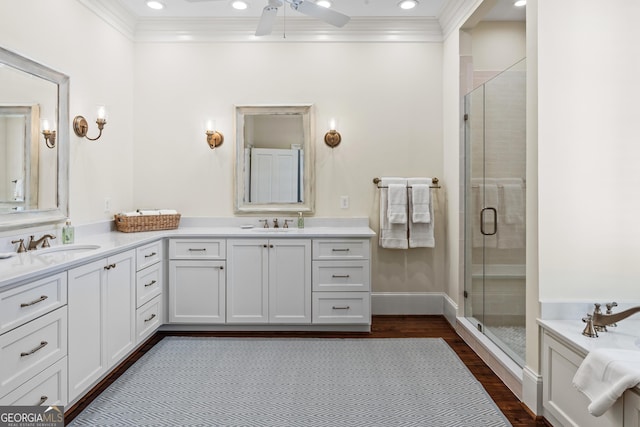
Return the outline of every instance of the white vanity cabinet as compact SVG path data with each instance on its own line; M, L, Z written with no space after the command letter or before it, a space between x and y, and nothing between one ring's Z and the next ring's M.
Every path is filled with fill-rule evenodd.
M370 241L366 239L313 239L313 324L371 324L370 296Z
M228 252L227 301L227 323L280 324L311 324L311 240L293 238L261 239L231 239L227 241Z
M67 286L66 273L59 273L0 293L0 405L27 405L54 404L63 405L67 404L67 380L66 376L67 354Z
M69 400L72 401L90 387L104 374L132 350L136 343L135 292L136 254L134 249L72 269L68 271L68 298Z
M568 343L545 330L543 334L542 357L543 391L543 405L545 418L555 426L604 427L618 427L632 425L639 425L628 423L623 413L623 406L626 406L626 400L620 399L607 411L601 417L593 417L588 411L589 399L576 389L572 384L573 377L586 355L575 349Z
M224 323L226 318L226 269L226 245L224 239L175 239L169 240L169 295L168 299L169 313L169 323L190 323L209 324Z

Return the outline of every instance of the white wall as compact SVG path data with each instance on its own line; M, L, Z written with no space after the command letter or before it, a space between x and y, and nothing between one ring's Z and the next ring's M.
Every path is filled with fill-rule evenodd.
M95 125L96 109L97 104L106 104L109 109L109 119L102 138L94 143L77 137L71 129L70 148L70 217L77 223L84 223L111 218L113 212L130 208L133 204L132 171L133 167L132 150L133 121L132 117L133 93L132 58L133 44L75 0L21 0L0 2L0 14L2 21L0 28L0 39L3 47L42 63L70 76L70 117L80 114L85 116L90 124L89 136L93 137L98 133ZM112 210L110 214L104 212L104 197L110 198Z
M442 61L440 44L408 43L275 43L138 43L135 52L135 201L136 207L166 207L179 209L186 216L233 216L233 171L235 155L234 104L253 104L314 103L316 116L316 133L315 137L316 217L369 217L371 228L378 229L378 191L371 181L374 177L388 175L442 177ZM375 291L396 292L443 291L444 216L438 212L437 249L416 249L405 251L378 249L374 239L373 286ZM206 144L202 122L212 118L225 136L225 144L213 152ZM333 150L324 144L323 138L331 118L337 118L342 144ZM341 195L349 196L350 209L340 209Z
M640 13L640 2L603 2L595 0L567 0L562 2L538 1L538 88L539 274L540 300L582 300L591 301L640 299L640 225L638 219L640 204L640 147L637 128L640 64L640 57L634 53L640 32L636 21Z

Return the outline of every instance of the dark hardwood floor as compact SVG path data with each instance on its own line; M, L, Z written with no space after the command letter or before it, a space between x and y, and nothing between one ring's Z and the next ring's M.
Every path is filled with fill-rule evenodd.
M205 336L226 336L293 337L362 338L443 338L481 383L503 413L514 427L520 427L551 426L542 419L536 419L504 384L458 335L448 322L441 316L373 316L372 333L296 332L208 332L176 333L160 332L147 341L143 346L115 369L112 374L99 384L80 401L66 411L65 416L65 423L69 423L77 415L94 399L144 354L165 336L174 335Z

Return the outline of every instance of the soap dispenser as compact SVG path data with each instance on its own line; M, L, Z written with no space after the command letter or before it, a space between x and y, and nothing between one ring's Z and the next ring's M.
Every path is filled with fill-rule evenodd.
M300 229L304 228L304 218L302 212L298 212L299 218L298 216L297 227Z
M74 228L71 224L71 223L70 219L67 219L65 224L62 229L62 243L65 244L72 244L74 241Z

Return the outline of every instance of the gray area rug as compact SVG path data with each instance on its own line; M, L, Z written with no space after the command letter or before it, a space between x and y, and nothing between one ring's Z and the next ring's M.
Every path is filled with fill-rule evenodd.
M167 337L161 341L124 373L68 425L75 426L294 426L298 427L385 426L466 426L470 427L511 426L480 384L443 339L291 339Z

